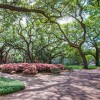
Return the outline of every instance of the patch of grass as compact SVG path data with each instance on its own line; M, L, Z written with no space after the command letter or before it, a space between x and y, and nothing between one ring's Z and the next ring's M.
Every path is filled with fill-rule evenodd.
M64 69L82 69L83 67L84 66L74 65L69 65L64 67L66 68Z
M89 66L89 69L95 69L99 67L100 66Z
M25 88L25 87L24 83L18 80L15 80L6 78L0 77L0 95L10 94L11 93L19 91Z
M69 65L64 67L66 68L64 69L83 69L83 66L79 65ZM88 66L88 69L95 69L99 67L96 66Z

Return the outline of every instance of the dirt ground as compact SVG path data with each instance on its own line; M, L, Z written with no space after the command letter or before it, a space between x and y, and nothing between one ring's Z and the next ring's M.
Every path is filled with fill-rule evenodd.
M100 69L97 69L93 70L75 70L72 72L61 72L61 74L59 75L54 75L42 74L38 74L34 76L26 76L28 77L17 75L12 75L1 73L0 72L0 77L5 77L9 78L16 79L20 80L24 82L26 86L26 89L23 90L12 94L10 94L3 96L0 97L0 100L100 100Z

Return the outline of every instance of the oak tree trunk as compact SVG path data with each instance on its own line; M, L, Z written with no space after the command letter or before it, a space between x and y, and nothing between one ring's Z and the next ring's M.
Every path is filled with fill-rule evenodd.
M95 58L96 62L96 66L99 66L99 48L96 47L96 53Z
M88 69L88 66L87 61L85 55L80 47L78 50L82 59L83 63L83 65L84 69Z

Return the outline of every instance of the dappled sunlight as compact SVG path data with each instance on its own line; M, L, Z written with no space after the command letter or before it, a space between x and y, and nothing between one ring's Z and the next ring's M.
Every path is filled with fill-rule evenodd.
M93 73L93 71L83 71L78 70L71 73L64 72L59 75L49 75L37 74L37 75L33 77L27 76L28 77L16 75L12 75L1 73L0 74L1 75L6 77L10 77L16 79L18 79L25 82L26 84L26 89L18 92L16 93L11 94L4 96L1 97L0 100L34 100L32 99L37 100L91 100L100 100L100 86L98 85L96 85L100 83L100 81L97 80L100 79L100 73L95 69ZM83 73L85 72L85 74ZM95 77L95 81L94 79ZM88 77L85 77L86 76Z
M4 90L7 91L9 85L7 80L2 84L2 80L0 80L0 90L2 94L0 94L0 100L100 100L100 29L100 24L99 19L100 21L99 7L100 5L99 0L0 0L0 75L1 79L4 78L17 80L22 82L24 87L23 86L23 90L10 94L6 95L5 96L2 90L4 84ZM18 90L19 83L15 86ZM8 83L7 84L6 88L4 83ZM9 87L13 88L13 85Z

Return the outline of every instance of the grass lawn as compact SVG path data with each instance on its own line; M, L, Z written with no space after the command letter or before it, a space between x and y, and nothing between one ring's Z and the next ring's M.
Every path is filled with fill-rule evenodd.
M69 68L74 69L83 69L83 66L77 65L67 65L69 66L65 66L65 69ZM93 69L100 68L100 66L88 66L88 69Z
M8 94L11 93L16 92L25 88L25 87L24 83L18 80L15 80L6 78L0 77L0 95Z

